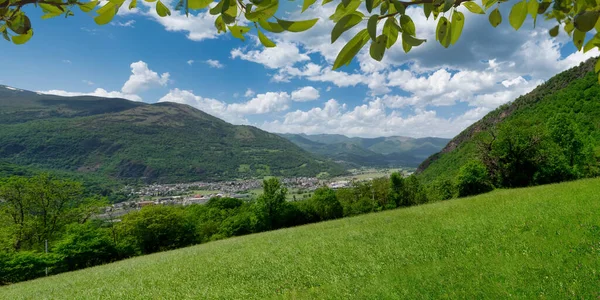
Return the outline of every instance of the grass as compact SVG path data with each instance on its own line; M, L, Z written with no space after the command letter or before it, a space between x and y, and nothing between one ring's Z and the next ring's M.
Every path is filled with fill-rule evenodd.
M483 195L378 213L224 240L178 250L140 257L107 265L22 283L0 288L0 299L208 299L269 299L273 298L322 299L366 298L371 299L491 298L538 298L547 299L568 298L595 299L600 296L600 178L525 189L499 190Z

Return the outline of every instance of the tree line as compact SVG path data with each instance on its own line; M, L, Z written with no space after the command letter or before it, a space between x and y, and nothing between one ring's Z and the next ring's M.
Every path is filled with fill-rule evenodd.
M176 206L149 206L122 216L120 220L112 218L102 219L95 217L109 201L99 197L86 197L81 184L70 180L59 179L43 174L31 177L13 176L0 181L0 284L7 284L32 279L50 274L55 274L112 262L136 256L174 249L221 239L362 214L371 212L424 203L428 201L425 189L414 175L407 178L395 172L390 178L381 178L368 182L355 182L351 187L334 190L324 186L315 190L309 198L296 201L286 201L287 190L276 177L263 181L263 193L255 199L213 198L205 205ZM48 253L44 252L48 242Z

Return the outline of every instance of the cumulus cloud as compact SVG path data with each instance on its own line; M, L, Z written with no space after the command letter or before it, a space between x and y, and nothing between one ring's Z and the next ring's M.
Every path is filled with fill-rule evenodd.
M209 59L204 62L212 68L219 68L219 69L224 67L224 65L220 62L217 60Z
M291 93L291 97L293 101L303 102L307 101L311 101L319 99L320 95L318 90L311 86L307 86L296 90Z
M351 136L373 137L397 135L420 137L432 136L445 137L452 137L464 128L485 115L489 110L482 108L474 108L455 118L446 119L438 116L434 110L415 109L409 116L403 116L396 111L386 112L385 104L381 100L377 100L349 109L347 105L332 99L325 103L323 107L316 107L305 111L299 110L287 113L282 120L266 121L260 127L268 131L284 133L302 133L311 134L322 133L343 134Z
M247 97L252 97L256 94L252 89L248 88L245 93L244 96Z
M98 88L92 92L70 92L62 90L58 90L38 91L38 93L55 95L68 97L79 96L92 96L108 98L121 98L130 100L135 101L142 101L141 97L137 95L133 94L129 94L116 91L107 91L101 88Z
M111 25L115 26L124 27L128 27L133 28L136 21L134 20L129 20L125 22L114 21L110 23Z
M258 94L252 99L246 102L242 103L233 103L228 106L228 110L242 115L255 114L263 114L273 112L278 112L286 110L289 108L290 97L288 93L284 92L268 92L264 94Z
M241 48L236 48L231 51L231 58L237 58L261 64L270 69L276 69L288 66L292 66L298 62L311 60L309 56L303 53L301 53L298 47L295 43L285 42L278 42L277 47L269 48L264 47L259 50L249 50Z
M168 82L170 74L167 72L160 75L157 73L149 69L147 63L142 61L138 61L133 63L130 65L132 73L129 78L124 84L121 90L125 93L130 94L134 94L148 89L152 87L161 86L165 86Z

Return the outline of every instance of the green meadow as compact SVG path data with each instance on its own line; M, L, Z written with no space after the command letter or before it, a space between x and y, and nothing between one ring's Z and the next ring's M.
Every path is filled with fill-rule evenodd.
M135 258L111 264L11 285L0 288L0 299L262 299L281 298L304 299L343 299L351 297L368 299L485 298L598 299L600 295L600 178L521 189L499 190L483 195L382 212L223 240L192 247Z

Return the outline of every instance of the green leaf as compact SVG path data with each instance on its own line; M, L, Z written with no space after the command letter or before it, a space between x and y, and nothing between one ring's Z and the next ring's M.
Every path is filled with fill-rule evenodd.
M274 0L267 6L261 7L257 9L253 12L246 13L246 18L251 21L266 20L270 18L277 12L278 8L279 1L278 0Z
M400 27L396 24L396 20L393 18L387 18L386 23L385 21L383 29L383 33L387 38L387 45L386 45L388 49L392 46L394 45L397 40L399 32Z
M352 60L357 53L362 49L369 39L368 33L366 29L363 29L346 44L338 54L335 61L333 65L334 70L344 65L348 65Z
M31 29L29 29L25 34L17 35L16 36L12 36L12 39L13 43L18 45L26 43L28 41L29 41L33 34L33 30Z
M386 48L387 42L387 38L385 35L381 35L375 39L371 44L369 53L372 58L378 61L380 61L383 59Z
M471 12L477 14L485 14L484 10L477 4L475 2L469 1L467 2L463 2L463 5Z
M402 36L403 43L405 43L411 46L411 49L413 46L416 47L427 41L424 39L418 39L410 35L403 31Z
M331 38L331 43L334 43L341 35L343 33L350 29L356 25L361 22L364 15L358 11L353 14L351 14L344 17L339 21L335 25L332 31Z
M600 72L600 60L599 58L596 62L595 67L595 72L598 73Z
M240 39L243 41L245 41L245 39L244 34L251 30L249 29L251 28L244 26L240 26L234 25L236 26L228 26L229 29L233 37Z
M549 33L551 37L556 37L558 35L559 31L559 25L556 25L556 26L549 30Z
M3 32L2 30L2 35L5 40L10 42L11 40L8 34L8 32L9 31L5 30Z
M336 11L328 18L331 20L335 22L337 22L343 17L347 15L355 12L360 5L361 1L357 0L354 0L351 2L346 6L344 6L342 2L337 6Z
M317 1L315 0L304 0L303 4L302 11L303 12L307 9L313 4Z
M529 0L528 5L528 13L530 14L534 21L534 27L535 27L537 16L538 15L539 3L537 0Z
M524 0L515 4L512 8L509 15L509 22L512 27L516 30L518 30L522 25L527 15L527 4L525 0Z
M365 5L368 12L371 13L373 9L374 0L365 0Z
M275 33L280 33L284 31L284 28L280 25L278 23L270 22L263 20L259 20L258 22L259 24L264 30Z
M209 12L212 15L217 15L221 13L223 8L224 3L229 0L220 0L217 5L210 9Z
M584 42L586 33L577 29L575 29L573 35L573 42L577 49L580 50L581 50Z
M464 16L461 12L457 11L455 11L452 16L451 27L451 44L454 45L458 40L462 32L462 31L464 24Z
M187 0L188 9L196 10L203 9L209 6L213 1L214 0Z
M114 4L110 2L101 8L103 8L108 7L106 6L112 5L101 13L100 14L100 10L98 10L99 16L95 17L94 20L98 25L103 25L108 23L113 19L117 12L117 10Z
M484 4L485 10L487 10L499 1L497 0L490 0Z
M222 15L219 15L216 19L214 24L219 33L223 32L227 32L227 27L224 21L223 20Z
M379 15L375 14L370 17L367 24L367 29L370 36L373 41L375 41L377 37L376 38L377 24L379 19Z
M393 5L396 10L399 14L404 15L406 7L400 2L396 0L392 0Z
M323 6L333 1L334 0L323 0L321 5Z
M491 12L489 16L489 20L490 24L494 27L497 27L502 21L502 17L498 7Z
M78 5L81 11L86 12L86 13L91 11L96 8L97 4L98 6L98 1L93 1L86 3L79 5Z
M387 14L389 7L389 5L387 1L383 1L381 4L380 9L380 15L384 15Z
M450 10L454 5L455 4L455 0L445 0L442 8L442 12L446 12Z
M157 14L161 17L166 17L167 15L171 15L171 13L169 9L160 1L158 1L156 5L156 10Z
M565 23L564 29L567 34L571 35L571 34L575 28L573 22L570 22L568 19Z
M65 11L64 10L61 6L60 8L54 5L49 4L45 3L39 3L38 5L41 7L44 12L47 12L57 14L61 14Z
M137 0L132 0L130 3L129 8L130 10L136 7L137 7Z
M402 47L405 53L408 53L412 48L412 46L408 44L404 39L402 42Z
M6 22L7 26L14 32L17 34L21 35L26 34L31 28L31 24L30 20L24 13L20 12L14 16L12 20Z
M95 12L98 14L103 14L108 11L117 9L115 3L111 2L108 2L108 3L101 7Z
M258 29L257 28L258 34L258 36L261 43L266 47L274 47L277 45L267 37Z
M599 46L600 46L600 39L597 33L593 38L588 41L583 48L584 53L588 52L590 50Z
M598 20L600 13L600 12L594 11L586 11L582 13L575 16L574 21L574 27L583 32L587 32L594 28L594 27Z
M425 3L423 7L424 7L424 13L427 19L428 19L431 14L431 13L433 9L433 5L430 3Z
M410 35L415 36L416 34L416 30L415 25L411 18L407 15L402 15L400 18L400 25L403 31L404 32L409 34Z
M292 32L302 32L307 30L314 26L319 19L318 18L314 19L301 21L288 21L280 19L277 19L277 22L284 30Z
M436 30L436 38L440 43L440 44L446 48L450 45L451 39L451 24L447 19L446 17L442 16L439 20Z

